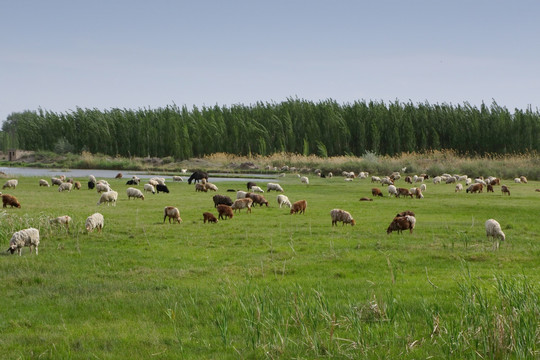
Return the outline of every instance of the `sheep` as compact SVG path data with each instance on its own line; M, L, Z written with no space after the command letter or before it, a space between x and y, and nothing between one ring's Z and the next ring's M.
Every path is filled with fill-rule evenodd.
M256 183L249 181L251 182L247 182L247 189L248 191L252 189L253 186L256 186Z
M361 179L366 179L369 174L368 172L359 172L358 178L359 177Z
M388 189L389 196L393 196L391 195L397 196L397 188L393 185L389 185L387 191Z
M307 207L307 203L306 200L299 200L292 204L292 207L290 211L290 214L295 214L300 213L305 214L305 211Z
M402 233L403 230L409 229L410 233L412 233L415 226L416 220L414 216L408 215L404 215L406 216L396 216L391 223L387 229L387 234L391 234L393 230L399 232L397 233Z
M459 183L457 184L456 184L455 188L455 192L461 192L463 189L463 185Z
M520 181L521 183L525 183L526 184L528 182L526 177L524 176L520 176Z
M412 188L408 191L410 191L410 193L418 199L420 199L424 198L424 197L420 188Z
M258 186L252 186L251 190L254 192L260 193L264 193L264 190Z
M284 205L288 206L290 209L292 206L292 205L289 199L286 195L281 194L277 196L277 201L279 205L280 209L281 208L283 204Z
M284 191L282 187L279 184L275 183L267 183L267 192L270 192L272 190L280 192L282 192Z
M103 184L109 186L111 185L108 183L109 182L103 179L101 179L95 184Z
M487 192L494 192L494 189L492 185L491 184L487 184Z
M112 203L113 206L116 206L117 199L118 197L118 193L115 191L111 191L113 190L102 193L98 202L97 201L97 205L99 205L103 203L107 203L108 206Z
M457 180L458 182L463 181L467 181L468 177L467 175L461 175L463 176L458 176Z
M252 193L248 193L246 196L246 198L248 198L252 199L254 204L259 204L261 207L264 203L268 208L268 201L261 195Z
M155 188L158 184L158 182L152 179L150 179L149 178L148 183L154 186Z
M89 179L88 181L93 183L95 184L97 182L95 176L93 175L89 175Z
M166 206L164 209L164 214L163 223L164 223L168 216L169 222L170 224L172 218L172 223L174 224L175 220L179 225L182 221L180 214L179 209L175 207L171 206Z
M75 181L73 184L73 187L78 190L80 190L82 186L80 182L79 181Z
M143 200L144 200L144 194L138 189L131 187L130 187L126 189L127 196L129 201L131 197L135 198L139 198Z
M218 191L218 187L216 185L209 182L206 182L204 185L207 190Z
M438 176L434 177L432 181L433 181L433 184L439 184L442 180L441 176Z
M119 173L114 177L117 179L122 179L123 175L121 172Z
M474 183L476 184L472 184L467 188L466 193L474 193L479 192L477 193L482 193L483 189L483 184L479 183Z
M206 184L199 183L195 183L195 192L207 192L208 190L205 185Z
M372 196L376 196L383 197L382 191L378 188L373 188L371 189L372 195Z
M514 181L516 183L521 183L521 179L519 178L515 178Z
M44 179L40 179L39 182L39 186L42 187L40 186L50 187L49 183Z
M491 180L490 183L492 185L500 185L500 180L499 178L495 178Z
M3 206L3 208L7 208L7 204L11 206L11 208L15 207L17 208L21 208L21 204L18 201L16 197L8 194L1 194Z
M334 209L329 212L331 213L330 214L332 219L332 226L338 225L337 224L337 222L342 222L342 225L349 224L353 227L356 223L350 213L344 210L340 209Z
M406 176L404 180L406 183L412 184L413 182L411 176Z
M73 185L73 184L68 182L64 182L58 187L58 191L61 192L66 191L71 192Z
M165 184L165 180L164 178L156 177L152 177L154 178L149 179L154 181L158 183L156 184L163 185L167 185Z
M416 216L414 212L409 210L407 210L402 212L401 212L397 214L396 213L396 217L403 217L408 215L414 217Z
M385 177L381 179L381 185L394 185L394 181L392 180L388 177Z
M408 189L404 188L397 188L397 192L396 197L401 197L401 195L405 196L410 196L410 198L413 198L413 195Z
M95 229L97 228L99 233L100 231L101 233L103 226L104 228L104 218L102 214L98 213L94 213L86 219L85 226L87 232L91 232Z
M417 181L419 177L416 175L414 175L412 179L413 183L416 182L417 182Z
M228 218L232 219L233 217L234 216L232 207L228 205L223 204L219 204L217 207L218 213L218 218L221 219Z
M333 173L331 172L330 171L327 175L328 178L332 178L333 177Z
M148 184L144 184L143 189L143 191L148 192L152 192L150 193L154 194L156 193L155 189L153 185L146 183Z
M424 182L422 185L421 183L420 190L423 192L425 192L427 188L427 186Z
M360 201L373 201L373 199L371 198L363 197L358 200Z
M107 192L112 190L108 184L98 183L97 182L96 187L97 193Z
M215 207L216 207L221 204L224 204L230 206L234 203L230 197L223 195L217 194L213 196L214 206Z
M140 181L141 180L135 179L131 179L127 181L126 184L127 185L139 185Z
M449 177L448 179L447 177L446 184L456 183L456 178L454 177Z
M156 186L156 191L159 195L159 192L162 192L169 193L169 190L167 186L165 185L158 184L154 186Z
M301 183L309 185L309 179L305 176L304 176L300 178L301 182Z
M471 178L467 178L465 182L466 186L468 186L472 183L472 179Z
M218 220L212 213L208 212L204 212L203 215L203 223L206 223L208 221L210 223L212 222L217 224Z
M488 240L490 236L494 239L495 243L494 242L494 247L499 248L499 241L496 241L496 239L500 239L500 241L505 241L505 235L501 228L500 224L495 220L493 219L488 219L485 223L486 236L487 236Z
M23 255L22 254L22 248L28 246L30 249L30 253L32 253L32 248L33 246L37 257L38 254L38 248L40 235L39 234L39 230L34 228L28 228L15 232L12 236L10 242L10 246L7 251L13 254L16 250L19 256Z
M484 186L488 185L487 184L484 180L480 178L476 178L475 181L475 183L479 184L478 183L483 185Z
M422 176L416 176L415 174L416 178L415 180L413 176L413 182L417 183L418 182L424 182L425 178Z
M88 180L87 186L88 184L88 189L91 190L95 188L95 182L89 181Z
M56 224L59 225L64 225L69 233L69 224L72 220L71 216L65 215L64 216L60 216L53 219L50 219L49 222L52 225Z
M240 191L237 191L236 199L239 199L246 198L246 196L248 193L249 192L242 191L238 190Z
M18 184L18 180L14 179L10 179L12 180L8 180L3 186L2 189L9 188L13 188L15 189Z
M508 194L509 197L510 195L510 191L508 187L506 185L502 185L501 187L502 195L506 194L504 193Z
M189 169L181 169L181 173L184 174L186 174L188 170Z
M182 182L184 181L182 177L180 176L173 176L172 178L174 182Z
M62 179L57 178L53 177L52 179L51 177L51 184L54 185L58 185L58 186L62 184Z
M237 199L233 204L231 207L234 211L238 210L240 213L241 209L246 208L247 210L247 212L251 213L251 209L253 202L253 200L249 198L245 198L241 199Z

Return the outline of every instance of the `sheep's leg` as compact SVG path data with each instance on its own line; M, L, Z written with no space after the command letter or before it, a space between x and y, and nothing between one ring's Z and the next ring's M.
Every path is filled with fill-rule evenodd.
M39 247L35 246L35 251L37 257L38 254L38 248Z
M163 221L164 224L167 217L167 215L165 215Z

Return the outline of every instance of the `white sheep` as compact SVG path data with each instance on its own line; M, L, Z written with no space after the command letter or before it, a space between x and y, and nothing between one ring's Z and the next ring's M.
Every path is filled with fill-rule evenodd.
M40 179L39 182L39 186L43 186L50 187L49 183L44 179Z
M475 181L475 183L479 183L485 186L487 186L487 184L484 180L480 178L476 178Z
M204 185L207 190L218 191L218 187L214 184L209 182L206 182Z
M97 184L103 184L109 186L110 186L110 185L107 180L101 179L98 181L97 180Z
M89 175L89 180L87 181L91 182L96 183L97 181L94 175Z
M51 225L56 224L65 226L68 231L69 231L69 224L72 220L70 216L66 215L62 216L60 216L53 219L50 219L49 222Z
M165 184L165 180L164 178L156 177L152 177L154 178L149 179L154 181L158 183L156 184L163 185L167 185Z
M61 192L66 191L71 192L73 185L73 184L68 182L64 182L58 187L58 191Z
M390 185L389 184L388 189L389 196L393 196L391 195L397 196L397 190L396 186L392 185Z
M331 172L330 171L327 175L328 178L332 178L333 177L333 173Z
M282 187L279 184L275 183L267 183L267 192L268 192L272 190L282 192L284 191Z
M100 231L101 233L103 226L104 228L104 218L102 214L98 213L94 213L86 219L85 227L86 227L87 232L92 232L93 230L97 228L99 233Z
M369 174L368 172L360 172L358 177L361 179L366 179Z
M440 176L435 176L433 179L433 184L438 184L442 181L442 177Z
M32 247L34 247L36 255L38 255L38 248L40 235L39 234L39 230L34 228L28 228L15 232L12 236L10 242L10 246L7 251L11 252L12 255L16 250L19 256L23 255L22 254L22 248L27 246L30 247L30 254L32 251Z
M461 175L463 176L458 176L457 181L467 181L468 177L467 175Z
M455 188L455 192L461 192L463 189L463 185L461 183L457 183L459 184L456 184Z
M253 192L260 193L264 193L264 190L258 186L252 186L251 189Z
M420 190L423 192L425 192L427 188L427 185L424 183L422 183L420 187Z
M12 180L8 180L3 186L2 189L9 188L16 188L16 187L18 184L18 180L14 179L10 179Z
M107 184L101 183L97 183L96 186L97 193L108 192L108 191L112 191L111 187Z
M342 222L344 226L346 224L351 224L353 227L356 223L351 214L348 212L344 210L340 209L334 209L329 212L331 213L330 214L332 219L332 226L337 225L337 222Z
M381 181L380 177L374 176L371 177L371 181L372 183L375 182L381 182Z
M53 177L52 179L51 177L51 184L54 185L58 185L58 186L62 184L62 179Z
M138 189L131 187L130 187L126 189L127 196L129 201L131 197L135 198L139 198L143 200L144 200L144 194Z
M385 177L381 179L381 184L383 185L387 184L385 185L393 185L394 183L389 177Z
M172 178L174 182L183 182L183 178L180 176L173 176Z
M520 176L520 180L522 184L523 183L527 184L528 182L526 177L524 176Z
M158 182L152 179L150 179L148 180L148 184L149 184L155 187L156 186L159 184Z
M108 207L112 202L113 206L116 206L117 199L118 197L118 193L115 191L108 191L103 193L102 193L100 198L98 202L97 201L97 205L99 205L103 203L107 203Z
M466 186L471 185L472 181L472 179L471 178L467 178L466 181Z
M304 176L300 178L301 182L301 183L305 184L309 184L309 180L308 177Z
M236 199L239 199L246 198L247 192L243 191L237 191L237 194Z
M277 196L277 201L279 205L280 209L282 205L285 205L289 207L290 209L292 206L292 205L289 199L286 195L281 194Z
M514 181L516 183L521 183L521 179L519 178L515 178Z
M152 194L155 194L155 189L153 185L149 184L144 184L143 190L146 192L152 192Z
M487 236L489 240L490 235L495 240L494 247L499 248L499 241L496 241L496 239L500 239L501 241L505 241L505 235L501 228L500 224L494 219L490 219L485 222L486 237Z

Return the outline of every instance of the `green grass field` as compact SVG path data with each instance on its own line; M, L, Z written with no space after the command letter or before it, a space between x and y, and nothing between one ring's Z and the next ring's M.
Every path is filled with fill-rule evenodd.
M15 195L22 204L22 209L5 209L0 214L1 253L0 359L225 359L254 358L311 359L315 358L472 359L540 358L540 193L534 191L540 183L516 184L506 179L513 195L504 197L497 185L494 193L470 194L454 192L454 185L434 185L428 181L424 200L393 198L386 196L362 203L358 198L371 195L372 184L367 180L320 179L310 176L310 186L303 185L295 175L279 180L291 201L306 199L309 205L305 215L290 215L288 208L278 209L275 192L264 194L271 206L237 214L232 219L213 224L202 224L202 212L215 212L211 193L196 193L192 184L169 183L170 194L147 195L145 200L127 200L125 180L107 179L119 194L117 207L97 206L98 194L85 188L67 193L38 186L38 178L19 178L19 187L3 191ZM40 228L41 240L37 257L24 247L22 257L6 253L13 232L30 226ZM417 223L413 234L385 233L395 213L409 209L416 213ZM497 252L485 235L484 223L489 217L499 220L507 239ZM330 209L343 208L353 215L358 225L331 227ZM105 216L104 232L86 234L84 219L96 211ZM180 208L183 224L163 224L163 207L171 205ZM74 219L70 230L49 227L48 218L68 214ZM218 182L219 193L235 197L227 188L245 190L245 182ZM396 186L408 187L401 179ZM266 190L263 180L257 183Z

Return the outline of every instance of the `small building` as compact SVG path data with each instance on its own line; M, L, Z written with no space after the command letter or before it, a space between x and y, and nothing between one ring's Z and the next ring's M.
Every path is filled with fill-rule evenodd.
M8 161L13 161L17 160L17 149L8 149Z

